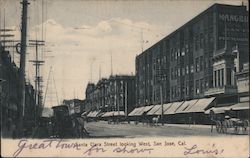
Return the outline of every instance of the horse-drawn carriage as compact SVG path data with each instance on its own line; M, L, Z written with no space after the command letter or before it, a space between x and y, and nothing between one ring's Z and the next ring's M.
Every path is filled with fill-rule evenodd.
M244 120L237 118L230 118L229 116L225 116L225 120L221 121L219 120L214 120L214 121L216 125L216 131L219 133L230 133L228 132L233 131L233 133L238 134L239 134L239 133L242 128L242 133L246 133L247 132L247 128L249 128L249 120Z
M52 136L54 137L65 138L69 138L84 137L88 135L88 132L85 130L84 125L84 118L80 117L82 116L73 115L69 115L69 111L67 106L65 105L59 105L61 106L56 106L52 107L54 114L54 115L52 118Z
M250 125L249 118L249 109L234 110L232 107L221 107L217 108L214 108L210 109L209 114L212 122L212 126L211 131L212 133L213 127L214 124L218 133L222 133L229 134L227 133L240 134L250 134L248 133Z

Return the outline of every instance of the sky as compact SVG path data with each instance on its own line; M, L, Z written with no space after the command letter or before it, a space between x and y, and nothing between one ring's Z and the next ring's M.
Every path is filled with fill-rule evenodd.
M156 0L152 1L148 0L51 0L29 0L30 4L28 7L28 40L45 40L46 45L39 49L40 58L45 60L45 64L42 68L41 72L44 82L43 92L47 91L45 102L45 106L49 107L59 103L64 99L70 99L75 98L84 99L86 86L90 82L96 83L100 78L107 77L111 74L111 57L112 63L113 74L126 74L130 75L135 73L135 57L158 41L172 32L215 3L219 3L237 5L241 5L243 1L248 7L248 1L244 0ZM0 27L13 28L15 36L14 39L20 39L21 9L20 0L0 0ZM27 51L26 78L34 85L34 80L35 68L29 61L35 59L35 49L29 46ZM18 54L14 54L15 63L19 64L18 58ZM50 69L52 69L53 74L48 77Z

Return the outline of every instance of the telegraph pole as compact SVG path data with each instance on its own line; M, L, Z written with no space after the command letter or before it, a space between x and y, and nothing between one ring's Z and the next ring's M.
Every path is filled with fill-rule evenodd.
M35 60L30 60L30 62L32 62L35 67L35 104L36 102L35 111L35 124L37 121L37 117L39 113L36 112L39 111L40 111L41 103L41 97L40 93L42 78L40 75L40 65L41 67L44 63L44 61L43 60L39 60L38 50L38 46L42 46L44 45L44 41L36 40L29 40L31 46L35 46Z
M20 116L19 132L19 136L22 136L23 132L23 124L25 112L25 71L26 53L26 49L27 27L27 21L28 3L29 5L28 0L24 0L21 2L22 6L22 15L21 22L22 20L21 29L21 40L20 63L20 67L19 71L20 75L20 101L21 99L20 113L19 118Z

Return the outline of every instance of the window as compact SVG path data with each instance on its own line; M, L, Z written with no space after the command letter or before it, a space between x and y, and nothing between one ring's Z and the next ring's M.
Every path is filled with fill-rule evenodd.
M203 48L204 46L204 38L202 33L200 33L200 48Z
M190 73L193 73L194 71L194 66L192 64L190 67Z
M229 68L226 69L227 73L227 77L226 75L227 79L227 85L232 85L231 82L231 69Z
M187 64L186 69L186 74L189 74L189 66Z
M196 80L195 87L196 85L196 94L199 94L200 93L199 86L199 80Z
M217 87L217 71L214 71L214 81L213 79L214 83L214 87Z
M204 59L202 55L200 58L200 71L203 71L204 65Z
M200 82L200 92L202 93L204 89L204 79L201 79Z
M181 56L185 56L185 48L182 48Z
M221 77L222 82L222 86L224 86L224 69L221 70L222 75L222 79Z
M184 77L185 73L185 67L183 67L182 70L182 74Z
M195 60L196 68L196 72L199 72L200 70L199 58L197 57Z
M180 72L181 74L180 69L181 68L178 68L178 76L181 76Z
M174 72L172 67L171 70L171 79L174 79Z
M218 70L217 73L218 81L219 82L217 83L219 88L221 85L221 73L220 75L221 70Z
M186 53L190 52L189 51L189 48L187 43L185 46L186 48Z

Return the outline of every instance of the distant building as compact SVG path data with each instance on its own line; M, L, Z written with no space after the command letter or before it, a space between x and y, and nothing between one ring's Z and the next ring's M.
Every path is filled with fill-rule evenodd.
M85 100L75 99L72 99L68 100L63 100L63 105L67 105L69 110L69 115L76 114L80 114L84 112L85 110Z
M162 85L163 103L195 99L216 95L220 93L225 93L234 97L237 92L237 88L234 77L236 73L241 71L243 67L243 63L249 62L249 29L248 12L246 6L237 6L218 4L214 4L178 29L149 48L136 57L136 102L137 106L142 106L160 103L160 88ZM236 46L238 54L233 53ZM216 90L221 91L217 94Z
M89 110L96 110L104 112L113 111L125 111L125 113L128 113L133 110L135 103L135 78L134 76L122 75L114 75L116 76L111 76L107 79L103 79L99 80L97 84L90 83L88 84L85 92L86 96L86 108Z

